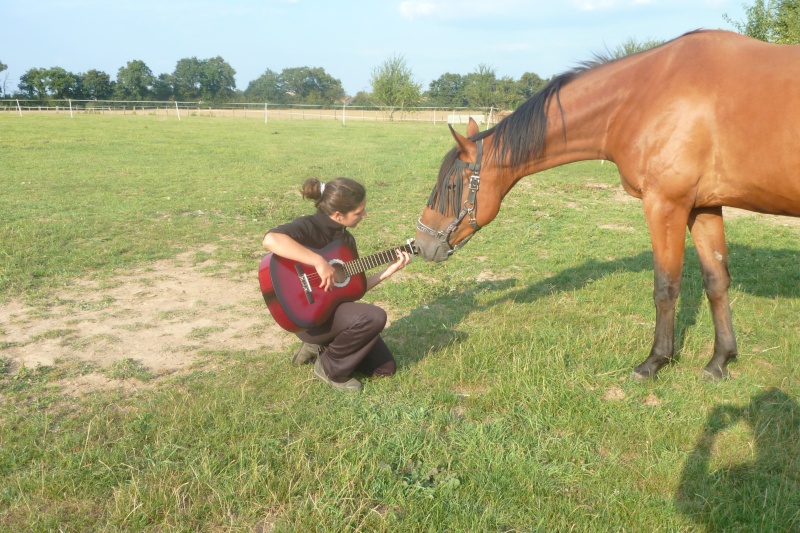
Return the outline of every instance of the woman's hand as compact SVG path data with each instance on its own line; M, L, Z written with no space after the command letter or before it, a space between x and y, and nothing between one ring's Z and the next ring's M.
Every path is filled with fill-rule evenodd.
M326 291L330 291L334 289L335 274L335 270L327 261L323 256L319 256L319 260L313 263L315 269L320 278L319 288L320 288Z
M406 251L398 248L396 251L397 253L397 260L393 263L390 264L384 272L385 276L382 276L382 280L387 278L403 268L408 265L412 258L412 255Z
M400 249L397 249L397 260L389 265L387 268L380 272L372 275L367 278L367 291L373 288L378 284L406 266L412 260L412 254L409 253Z

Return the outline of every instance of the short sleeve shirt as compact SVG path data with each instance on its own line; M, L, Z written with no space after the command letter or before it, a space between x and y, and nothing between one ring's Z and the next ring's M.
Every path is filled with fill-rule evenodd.
M322 212L318 211L312 215L301 216L293 221L273 228L267 233L280 233L290 237L302 245L309 248L318 249L324 248L333 241L340 241L357 253L356 243L354 238L343 225L336 222Z

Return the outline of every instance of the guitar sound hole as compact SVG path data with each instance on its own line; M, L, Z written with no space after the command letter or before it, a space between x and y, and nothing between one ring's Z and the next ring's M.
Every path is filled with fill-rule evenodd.
M334 263L332 265L335 271L334 278L336 284L343 284L347 282L349 277L345 270L343 265Z

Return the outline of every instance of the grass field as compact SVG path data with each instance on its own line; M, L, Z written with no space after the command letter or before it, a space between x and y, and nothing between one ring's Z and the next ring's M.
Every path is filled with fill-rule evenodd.
M0 116L0 531L706 531L784 531L800 529L800 335L800 229L775 218L740 216L726 222L733 282L731 297L740 353L729 380L714 384L697 379L711 353L714 333L694 250L689 245L677 321L678 360L652 382L632 382L629 372L648 354L654 326L652 256L640 204L622 194L614 165L587 161L523 179L506 199L498 217L449 262L433 265L416 260L397 278L366 295L389 310L391 322L383 335L398 357L399 373L389 380L367 381L362 395L341 395L313 380L310 368L292 368L288 360L296 344L276 343L273 336L211 345L217 327L195 328L185 334L185 350L194 354L190 367L162 374L133 356L105 366L83 360L75 329L125 296L121 279L140 277L155 265L185 257L209 294L231 280L255 284L263 231L312 209L296 192L303 178L346 175L364 182L368 190L368 217L355 232L362 253L381 250L411 237L441 160L453 141L443 125L272 121L268 123L211 117L99 116ZM66 328L48 329L23 342L9 340L19 323L53 316L65 313ZM24 366L16 355L61 343L75 354L40 366ZM99 374L133 386L68 392L63 380ZM271 320L257 293L248 311L266 332ZM139 324L140 337L159 337L162 323ZM189 319L176 311L157 315L164 325ZM63 295L89 287L92 297L69 299ZM209 313L220 305L207 296ZM108 351L120 349L108 336Z

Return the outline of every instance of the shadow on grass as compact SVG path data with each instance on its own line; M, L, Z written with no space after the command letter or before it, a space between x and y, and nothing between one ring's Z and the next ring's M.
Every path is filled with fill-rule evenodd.
M771 389L753 396L749 404L743 407L724 405L716 406L708 415L705 427L694 449L686 460L675 499L677 508L700 525L714 530L765 531L797 531L800 526L800 419L800 406L784 392L778 389ZM739 461L733 456L739 449L752 456L751 460ZM744 425L745 433L735 431L740 424ZM738 442L732 445L729 439L738 437Z
M464 340L467 334L456 329L471 312L489 308L508 301L529 303L558 292L568 292L581 289L603 277L621 272L653 272L653 254L649 250L633 256L609 261L590 260L576 267L566 269L547 279L501 296L488 302L481 302L477 297L481 293L506 291L518 283L513 279L479 282L465 291L439 298L413 311L407 316L391 324L383 334L395 344L402 344L405 356L398 362L401 366L421 360L426 354ZM741 291L761 297L772 298L781 297L800 298L800 267L797 267L798 254L797 250L755 248L729 242L729 265L732 277L732 286ZM699 262L693 248L688 246L684 267L682 288L676 316L675 361L679 361L688 331L695 325L702 306L707 304ZM652 282L646 296L652 303ZM737 319L734 311L733 321L735 331ZM642 353L640 359L644 360L648 354ZM651 316L655 320L654 307Z

